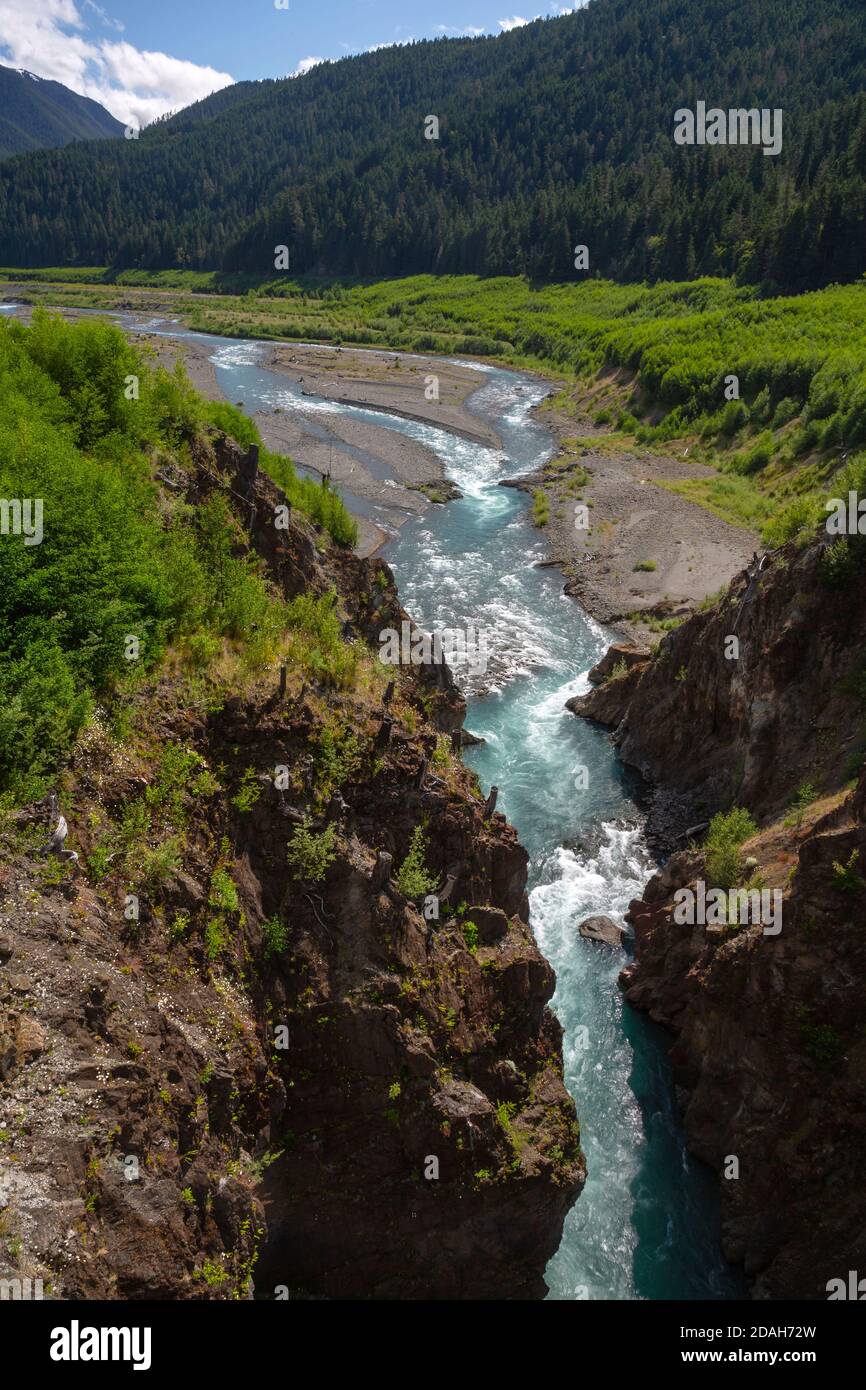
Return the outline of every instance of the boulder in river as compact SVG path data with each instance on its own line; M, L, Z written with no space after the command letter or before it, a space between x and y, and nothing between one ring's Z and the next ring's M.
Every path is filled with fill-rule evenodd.
M578 929L580 935L584 938L618 948L622 946L625 934L609 917L602 915L593 915L582 922Z

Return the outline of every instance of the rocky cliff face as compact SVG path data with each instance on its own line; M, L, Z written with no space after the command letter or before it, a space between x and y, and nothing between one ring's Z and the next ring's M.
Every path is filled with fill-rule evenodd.
M717 608L696 615L666 638L654 660L640 660L571 705L577 711L613 727L621 755L656 783L655 824L671 834L670 808L679 827L734 804L747 807L763 824L758 835L742 847L753 883L782 892L782 931L773 936L755 925L679 925L674 917L674 893L708 880L704 851L694 845L671 856L628 913L635 935L635 958L620 978L627 1000L676 1034L670 1058L683 1099L688 1145L720 1174L724 1252L753 1278L755 1296L827 1298L827 1282L862 1267L866 1250L866 1199L862 1183L866 1135L866 1042L862 1007L866 967L866 771L845 789L861 748L864 572L849 574L845 588L833 588L824 546L775 556L744 604L749 579L740 576ZM785 814L793 791L811 783L811 804ZM725 658L725 640L740 635L739 660Z
M790 546L772 556L754 582L745 572L736 577L718 604L697 613L663 638L653 659L632 658L627 670L568 703L572 710L612 728L620 757L654 784L664 785L669 823L680 831L736 801L760 817L777 814L787 806L793 790L808 780L818 788L837 788L845 782L853 757L866 751L863 711L863 655L866 644L866 567L860 566L835 587L824 543L799 551Z
M866 883L855 870L866 863L866 773L855 792L817 804L797 829L773 825L745 845L764 883L784 891L781 933L766 936L760 924L733 927L679 926L673 918L673 891L706 876L702 853L690 851L674 855L628 912L636 937L636 959L620 978L627 1000L678 1035L671 1052L675 1081L682 1089L688 1147L720 1173L723 1249L754 1281L754 1295L767 1298L826 1298L828 1281L862 1267L866 1242L866 1197L862 1183L866 1148L866 1036L862 1001L866 970ZM833 866L854 868L846 878Z
M133 732L121 742L97 723L88 729L59 788L80 864L70 867L39 854L48 807L31 806L4 824L0 873L0 1278L40 1277L61 1297L239 1298L286 1296L533 1298L544 1295L543 1272L585 1173L573 1103L562 1085L561 1030L547 1006L555 981L526 924L526 855L503 816L488 812L475 780L452 750L465 706L441 666L384 671L369 660L349 687L289 665L282 693L277 670L255 671L231 690L170 663L139 688ZM220 441L169 478L192 502L223 489L244 525L237 544L254 546L284 594L334 592L346 637L368 653L381 627L405 620L387 565L328 550L302 517L277 535L270 521L282 494ZM396 875L419 825L441 902L438 921L398 889ZM324 853L325 866L290 867L286 849L302 831Z

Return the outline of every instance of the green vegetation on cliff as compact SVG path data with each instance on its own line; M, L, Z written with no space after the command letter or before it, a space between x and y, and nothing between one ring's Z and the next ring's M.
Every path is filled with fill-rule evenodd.
M0 791L33 796L66 753L97 702L119 707L141 676L176 643L193 666L215 659L226 644L254 665L272 657L287 631L293 631L296 650L323 661L336 619L306 596L287 605L263 577L257 562L240 552L238 524L225 497L216 493L195 509L155 484L155 475L166 466L190 466L195 452L222 430L246 444L259 440L254 425L231 406L204 402L181 373L155 368L114 327L98 320L71 326L38 310L31 328L0 321L0 496L5 499L0 547ZM354 539L354 525L336 495L295 478L290 462L264 452L264 466L273 470L296 506L344 543Z
M757 824L747 810L735 806L727 813L719 812L712 818L706 841L706 855L707 873L712 886L726 891L736 886L742 876L742 862L741 847L757 830Z

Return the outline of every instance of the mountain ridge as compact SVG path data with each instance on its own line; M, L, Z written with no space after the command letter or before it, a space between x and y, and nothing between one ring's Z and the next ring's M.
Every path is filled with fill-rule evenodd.
M719 13L710 0L663 0L648 13L629 0L598 0L588 9L489 38L429 40L319 65L300 77L228 89L150 127L121 148L40 153L0 171L0 262L21 265L55 265L60 241L69 264L268 271L278 245L287 245L293 273L382 277L431 271L573 280L576 243L589 246L589 271L622 280L678 278L714 273L796 290L858 276L866 267L866 41L853 0L769 1L760 14ZM785 108L785 143L778 158L764 158L759 148L684 148L673 143L674 112L699 100L731 106ZM439 139L423 138L429 115L439 119Z
M73 141L120 137L125 127L98 103L73 91L59 82L43 78L26 70L0 65L0 159L45 148L61 147Z

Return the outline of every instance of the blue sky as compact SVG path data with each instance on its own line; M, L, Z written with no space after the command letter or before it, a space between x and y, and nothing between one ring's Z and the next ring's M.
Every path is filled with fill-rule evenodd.
M589 0L515 0L385 0L288 0L288 9L278 8L274 0L98 0L0 0L0 62L58 81L102 103L122 121L140 125L237 80L287 76L303 71L317 60L338 58L379 46L444 35L500 33L541 15L557 15L582 6Z
M311 56L337 58L378 45L470 31L500 33L503 24L567 10L567 3L523 6L520 0L439 0L434 4L416 0L289 0L289 10L277 10L272 0L149 0L143 5L140 0L105 0L104 9L125 25L125 37L139 48L161 48L175 56L229 71L238 79L284 76L293 72L302 60Z

